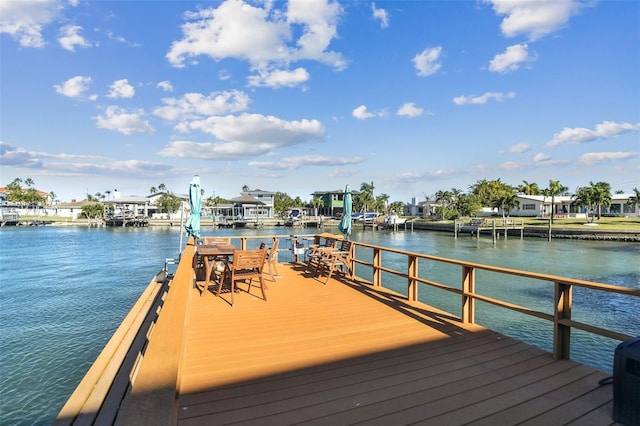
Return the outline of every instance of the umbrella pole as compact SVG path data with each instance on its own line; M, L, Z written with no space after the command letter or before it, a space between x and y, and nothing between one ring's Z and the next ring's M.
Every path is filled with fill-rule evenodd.
M179 247L179 251L180 255L182 253L183 241L184 221L184 209L181 205L181 225L180 230L181 228L180 234Z

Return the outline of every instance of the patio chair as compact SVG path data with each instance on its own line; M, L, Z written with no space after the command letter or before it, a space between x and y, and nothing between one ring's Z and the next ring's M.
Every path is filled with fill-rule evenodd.
M318 274L318 270L321 266L322 261L327 255L329 253L335 250L338 240L334 238L327 237L322 244L315 244L309 246L309 251L307 255L307 269L312 272L314 276Z
M272 245L266 255L265 262L268 268L268 272L271 278L271 280L275 282L275 278L281 278L277 270L278 258L278 253L279 239L274 236ZM263 242L260 247L265 249L266 247Z
M200 239L202 245L231 244L231 237L217 237L207 236ZM205 276L206 280L211 280L213 276L215 281L219 281L222 277L221 276L224 267L224 263L219 260L213 258L209 258L210 261L216 261L215 265L212 269L212 273L210 277L206 277ZM205 265L198 265L202 267Z
M258 280L262 294L263 300L267 300L265 291L266 287L263 277L263 270L265 262L266 253L266 249L256 249L252 250L235 250L233 256L233 261L231 269L230 285L231 287L231 305L233 306L234 302L233 297L236 287L236 281L248 282L247 292L250 294L253 280L254 278Z
M232 243L231 242L231 238L229 237L203 237L202 240L204 245L228 244Z
M346 276L353 277L352 263L353 255L353 249L354 247L350 241L346 240L342 240L338 249L334 251L329 252L320 260L319 275L326 270L327 272L327 277L324 284L327 284L332 275L336 271L341 271Z

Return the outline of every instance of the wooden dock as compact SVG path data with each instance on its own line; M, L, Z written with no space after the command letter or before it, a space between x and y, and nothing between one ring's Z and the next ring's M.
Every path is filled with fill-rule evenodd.
M608 374L552 354L494 332L460 318L385 289L373 282L339 276L325 284L311 276L302 263L281 263L278 268L281 277L268 282L267 301L243 291L236 295L233 308L228 302L228 293L217 297L208 290L202 297L194 287L192 263L193 247L188 244L172 281L161 274L153 281L58 416L56 424L187 425L344 424L480 424L495 425L612 424L612 386L598 384ZM640 291L629 289L630 297L640 296ZM127 369L120 367L128 353Z
M146 217L134 217L132 218L109 218L104 220L105 226L118 227L145 227L149 225L149 219Z
M509 232L519 234L520 239L524 239L524 220L517 221L512 219L507 220L487 219L479 218L481 219L475 219L465 222L454 221L454 228L455 238L458 238L459 233L467 233L473 235L479 240L481 233L488 233L492 235L493 242L496 243L497 238L502 234L505 239L508 238Z

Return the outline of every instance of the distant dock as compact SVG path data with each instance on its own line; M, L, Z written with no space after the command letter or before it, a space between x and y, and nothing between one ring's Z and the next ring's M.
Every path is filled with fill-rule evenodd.
M454 228L455 238L457 239L459 233L469 233L479 238L481 233L491 233L494 243L495 243L501 232L505 239L508 237L509 231L519 233L520 239L524 239L524 220L517 221L512 219L494 219L490 220L484 219L472 219L467 222L460 222L454 221Z
M145 217L137 217L135 218L109 218L104 221L105 226L118 227L145 227L149 225L149 219Z

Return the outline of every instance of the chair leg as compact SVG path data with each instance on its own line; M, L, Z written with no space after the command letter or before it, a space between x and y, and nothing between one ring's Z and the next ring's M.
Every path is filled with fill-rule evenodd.
M262 295L264 300L267 301L267 298L265 290L265 286L264 281L262 276L259 277L261 292L262 290Z
M335 265L333 262L328 269L327 278L324 283L326 285L329 281L335 269Z

